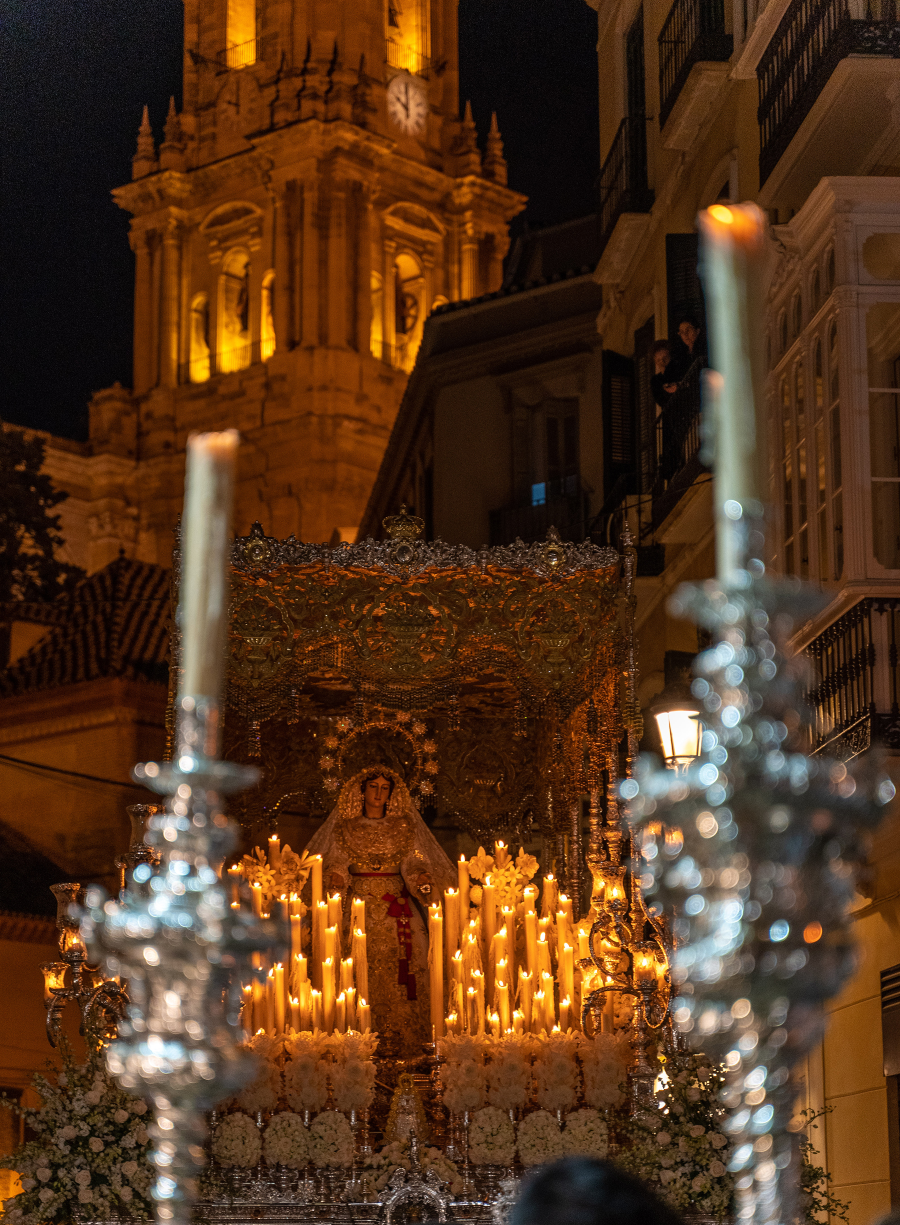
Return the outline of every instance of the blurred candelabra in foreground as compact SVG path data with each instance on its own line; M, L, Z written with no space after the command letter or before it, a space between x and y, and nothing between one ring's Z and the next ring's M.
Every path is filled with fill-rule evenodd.
M253 1077L254 1062L239 1050L240 974L248 971L253 957L285 939L281 924L261 918L245 907L233 908L218 875L222 860L235 844L235 828L221 811L220 797L252 783L257 771L218 760L221 722L220 707L227 612L227 554L236 433L193 436L189 442L185 518L185 545L179 611L184 647L176 714L176 741L173 761L136 766L134 777L166 798L165 807L150 815L145 843L151 853L133 868L120 902L107 900L99 888L88 889L82 931L87 942L103 955L107 972L128 977L130 1004L118 1036L108 1049L108 1066L123 1087L153 1101L154 1159L158 1170L153 1192L160 1221L188 1223L195 1176L204 1162L205 1112Z
M650 836L642 848L654 898L674 912L673 1013L676 1024L697 1045L725 1063L739 1216L742 1225L781 1225L794 1219L799 1179L796 1148L788 1128L794 1095L789 1079L792 1067L822 1039L826 1004L856 969L849 906L867 847L867 832L875 828L895 790L869 759L846 764L807 754L804 663L786 648L791 632L821 604L821 596L795 581L772 581L765 577L761 463L764 449L755 436L761 345L754 340L762 314L760 287L765 228L755 206L715 207L701 218L705 242L704 273L713 326L713 358L721 377L711 386L715 435L718 580L679 590L672 610L690 616L711 632L712 646L698 657L692 689L704 724L701 757L680 774L640 764L635 776L621 784L634 826L645 831L662 821L681 830L684 838L660 849Z

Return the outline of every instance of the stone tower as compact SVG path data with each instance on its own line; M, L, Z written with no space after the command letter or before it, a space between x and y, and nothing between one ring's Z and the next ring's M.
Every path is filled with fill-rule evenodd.
M459 119L456 0L185 0L184 105L179 115L172 104L158 150L145 111L129 184L114 191L116 203L131 214L131 243L136 256L133 393L117 387L97 394L91 404L91 451L108 457L91 482L92 522L102 538L86 564L102 565L119 545L141 560L167 565L182 494L183 452L189 431L237 426L243 438L236 510L238 531L259 518L269 532L316 541L354 537L417 350L425 317L436 304L498 289L509 221L524 205L524 197L510 190L495 123L483 163L470 113Z

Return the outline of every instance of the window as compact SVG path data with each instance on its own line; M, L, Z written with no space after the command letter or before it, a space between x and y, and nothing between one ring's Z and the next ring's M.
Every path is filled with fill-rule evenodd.
M191 304L189 347L189 373L191 382L200 383L209 379L211 371L209 340L209 304L208 297L204 292L195 296Z
M783 504L784 554L784 574L795 574L794 556L795 552L794 529L793 434L792 429L790 392L787 377L783 375L780 381L780 400L782 427L782 482Z
M224 373L231 372L246 368L250 365L251 357L249 278L249 257L246 252L232 251L225 258L220 279L217 368Z
M838 362L838 335L836 322L832 322L828 338L829 418L831 472L832 533L833 543L832 566L832 577L836 582L843 576L844 560L842 497L842 457Z
M812 274L810 291L811 299L811 307L810 311L811 315L815 314L821 304L821 279L819 270L817 267Z
M778 324L778 355L782 356L787 349L788 337L786 312L782 311L779 317Z
M226 21L226 66L230 68L240 68L255 63L257 58L256 0L227 0Z
M866 319L867 331L871 470L872 489L873 550L876 560L886 569L900 569L900 303L881 303L869 308Z
M371 307L370 348L371 354L380 360L384 358L383 345L383 284L381 275L372 271L370 285Z
M260 344L260 356L262 360L266 360L275 352L276 342L274 314L275 272L271 270L264 275L262 286Z
M828 498L826 463L825 395L821 341L817 339L814 345L813 356L814 429L816 492L816 531L818 551L818 574L821 579L826 579L829 573L828 558L827 508Z
M419 261L410 253L399 253L394 260L394 329L397 352L395 365L407 371L412 369L421 339L424 317L424 279Z
M791 340L796 339L801 333L803 324L802 319L802 301L799 289L794 295L791 304Z

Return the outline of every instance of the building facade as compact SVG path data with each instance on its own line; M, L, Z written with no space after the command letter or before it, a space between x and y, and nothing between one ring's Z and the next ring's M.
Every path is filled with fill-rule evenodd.
M470 111L459 119L456 10L453 0L414 0L401 6L375 0L189 0L185 9L184 100L180 115L172 105L158 149L145 112L133 165L133 181L113 192L117 204L130 214L135 266L133 387L99 391L90 405L90 443L73 464L69 448L49 446L47 467L72 495L63 512L72 558L93 572L118 554L167 566L181 501L185 441L190 431L237 427L243 437L236 500L237 530L258 519L274 534L322 541L354 537L430 310L499 287L509 221L525 200L507 187L500 135L494 121L482 157Z
M754 200L769 214L773 237L767 306L768 436L771 517L769 543L774 570L822 584L828 607L794 639L814 663L815 749L851 758L877 740L886 746L890 772L898 774L897 600L900 580L900 378L900 7L890 0L588 0L598 12L601 146L600 201L602 250L595 273L605 292L598 323L606 362L618 367L618 395L602 406L606 416L628 409L619 484L607 491L602 530L614 538L627 518L639 542L638 618L643 706L682 671L700 644L695 626L667 615L666 598L678 583L714 573L711 477L703 462L700 423L706 328L697 259L696 213L714 202ZM831 1110L812 1136L855 1225L867 1224L900 1200L900 1132L896 982L900 968L900 825L894 813L874 841L871 873L856 906L861 971L832 1005L829 1035L803 1071L802 1101ZM655 348L669 341L672 373L656 380Z

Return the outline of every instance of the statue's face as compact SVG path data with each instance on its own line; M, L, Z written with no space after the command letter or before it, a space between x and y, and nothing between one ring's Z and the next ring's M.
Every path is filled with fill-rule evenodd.
M391 792L391 782L382 775L367 781L365 785L364 798L367 810L376 809L383 810L387 803Z

